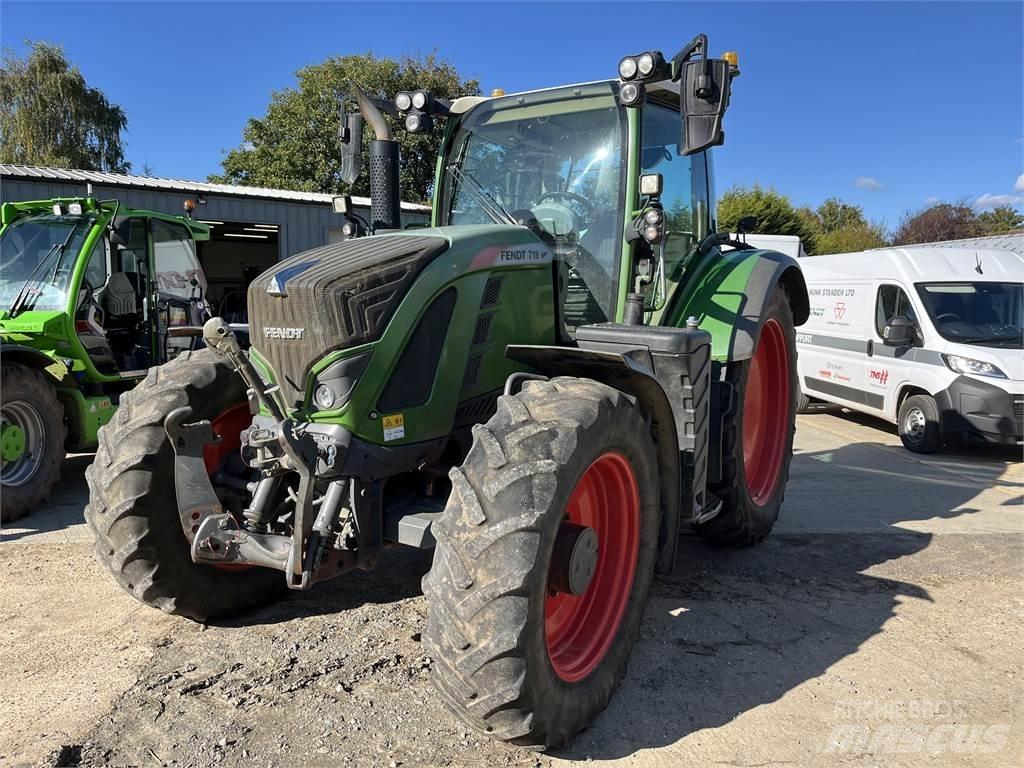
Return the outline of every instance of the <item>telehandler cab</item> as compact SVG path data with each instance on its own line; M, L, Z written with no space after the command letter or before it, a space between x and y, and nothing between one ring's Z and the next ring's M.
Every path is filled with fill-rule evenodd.
M710 147L722 143L721 124L737 69L735 55L710 59L702 34L668 61L657 51L621 59L617 79L489 98L467 97L448 103L419 90L385 102L353 89L360 113L347 118L342 133L345 174L356 177L363 120L377 136L370 146L371 234L295 255L259 277L247 292L252 349L245 353L222 319L199 328L209 347L152 370L101 432L87 513L101 559L130 594L150 605L200 620L264 601L284 588L301 589L354 568L372 569L386 546L434 547L433 567L422 580L430 611L423 638L435 661L433 678L443 699L459 717L491 736L540 748L563 745L604 709L627 667L655 571L671 570L681 525L720 545L747 545L767 535L779 513L790 465L796 398L794 328L808 317L807 291L796 261L779 253L756 250L715 231ZM445 120L429 229L398 231L398 150L386 112L415 132Z
M190 326L209 317L204 296L205 282L196 254L195 241L209 239L208 226L184 218L122 207L115 201L98 201L90 196L3 204L0 213L0 352L2 363L0 399L0 520L8 523L34 510L48 495L58 479L66 450L85 451L95 449L98 429L111 419L121 394L135 385L151 366L167 362L194 343L192 339L169 335L174 326Z

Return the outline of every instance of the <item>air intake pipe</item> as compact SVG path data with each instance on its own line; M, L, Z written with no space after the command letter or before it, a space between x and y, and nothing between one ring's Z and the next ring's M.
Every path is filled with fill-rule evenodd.
M353 84L353 88L360 112L374 132L375 140L371 141L369 150L371 210L371 227L374 232L389 229L400 229L399 152L399 143L393 139L392 132L380 108L357 86Z

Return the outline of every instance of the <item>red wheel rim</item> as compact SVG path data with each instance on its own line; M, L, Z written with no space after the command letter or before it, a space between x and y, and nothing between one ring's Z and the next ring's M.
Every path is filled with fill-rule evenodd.
M212 420L211 424L214 434L222 437L218 443L204 445L204 463L208 474L212 476L224 460L230 455L239 451L241 444L240 433L253 423L247 402L230 407Z
M569 522L592 528L598 536L597 566L588 587L580 596L566 593L549 594L545 602L545 631L548 654L554 671L564 682L577 682L588 676L604 658L613 642L629 601L636 569L640 534L640 501L637 481L629 461L621 454L609 452L597 458L586 470L574 489L567 504L565 519Z
M783 328L776 319L770 317L763 326L748 374L743 404L743 457L747 490L754 504L762 507L775 492L788 443L791 402L789 353Z
M247 402L230 407L212 420L211 424L213 432L221 438L219 442L205 445L203 456L206 472L212 477L230 455L238 452L241 446L240 433L252 423L252 417ZM222 570L246 570L255 566L235 563L233 564L214 564L213 567Z

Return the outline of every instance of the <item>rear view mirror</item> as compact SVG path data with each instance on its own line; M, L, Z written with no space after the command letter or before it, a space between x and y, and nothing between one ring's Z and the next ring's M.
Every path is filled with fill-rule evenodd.
M339 131L339 138L341 142L341 178L346 184L351 185L358 179L361 171L361 161L363 118L359 112L346 114L343 123Z
M907 317L898 315L889 319L883 331L883 342L886 346L899 347L904 347L909 346L913 343L914 333L914 328L913 324Z
M682 138L683 155L690 155L723 142L722 120L728 106L731 82L730 63L724 59L702 59L688 61L684 64L681 87L682 117Z

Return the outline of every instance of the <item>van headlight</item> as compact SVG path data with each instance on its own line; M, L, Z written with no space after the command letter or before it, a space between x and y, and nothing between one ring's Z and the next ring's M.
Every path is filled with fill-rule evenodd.
M957 355L941 354L943 359L948 368L957 373L961 374L983 376L998 378L1007 378L1006 374L999 368L991 363Z

